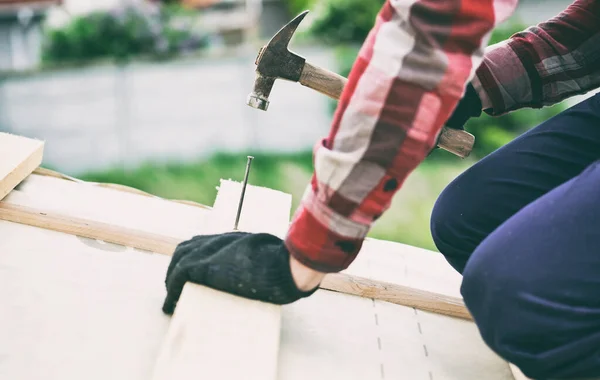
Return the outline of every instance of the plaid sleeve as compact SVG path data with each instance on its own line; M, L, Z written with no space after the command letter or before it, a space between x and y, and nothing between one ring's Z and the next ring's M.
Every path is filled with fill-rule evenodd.
M585 93L600 86L600 0L576 0L556 17L515 34L508 40L490 47L477 71L472 83L480 95L485 112L491 115L500 115L523 107L538 108L557 103L569 97Z
M329 135L316 145L314 151L314 173L291 223L285 243L291 254L305 265L321 272L335 272L347 268L359 252L370 227L388 208L393 197L407 177L432 149L443 125L464 93L465 85L472 77L483 56L483 49L495 24L504 21L514 10L517 0L387 0L378 15L373 28L364 43L354 64L335 113Z

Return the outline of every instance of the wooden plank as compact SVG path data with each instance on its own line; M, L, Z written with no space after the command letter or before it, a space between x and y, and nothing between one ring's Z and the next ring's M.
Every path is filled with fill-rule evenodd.
M100 216L106 220L106 216L86 211L87 197L78 196L82 202L71 200L75 203L67 205L80 213L86 214L95 219L80 218L50 210L27 206L27 204L38 205L50 202L45 193L39 192L40 202L30 200L23 194L16 192L4 201L0 201L0 219L25 224L130 247L168 255L172 254L177 244L183 240L180 233L171 237L173 226L166 228L170 235L163 235L131 228L135 220L126 225L115 225L116 219L110 219L111 223L96 221ZM443 293L437 289L423 291L421 282L417 282L415 286L407 286L381 280L377 278L392 278L391 273L389 277L381 276L379 269L383 267L395 267L386 261L379 265L371 263L368 259L382 249L391 249L401 245L370 240L365 243L364 248L356 262L357 269L353 266L347 271L337 274L327 275L321 285L322 289L385 301L453 317L472 319L461 298ZM211 224L203 223L196 225L199 231L205 234L225 231L232 228L238 202L228 200L237 197L234 185L227 185L219 191L215 202L218 212L210 217ZM257 200L253 192L249 195L251 202L244 203L244 210L240 219L240 228L255 232L269 231L268 218L253 220L251 215L265 213L263 204ZM274 227L272 231L276 236L283 237L289 223L285 222ZM134 204L133 195L125 194L125 202L114 200L115 204ZM377 271L364 272L363 267L377 267ZM402 261L402 255L393 251L396 261ZM51 185L47 178L38 185ZM62 192L73 192L63 186L59 186ZM351 273L368 273L368 277L355 275ZM429 264L422 262L422 266L432 268ZM178 223L178 230L186 230ZM69 187L82 185L68 183ZM147 226L154 231L159 227ZM155 211L163 211L162 206ZM150 200L141 198L149 204ZM56 205L61 203L56 199ZM92 196L99 195L93 192ZM62 181L56 179L50 181Z
M280 370L278 380L326 379L331 380L376 380L397 379L420 380L514 380L505 360L496 355L483 341L475 324L467 320L430 313L391 303L327 291L319 291L310 297L282 308L282 337L280 347Z
M166 379L192 379L205 378L213 380L234 380L238 379L259 380L276 380L281 315L280 306L238 297L195 284L188 283L184 287L156 364L152 380Z
M157 197L149 197L105 187L86 182L79 182L41 175L33 173L3 200L8 203L43 210L48 213L55 213L59 215L99 222L162 236L167 236L184 240L189 238L201 231L205 231L211 223L211 210L198 207L193 207Z
M176 308L162 349L157 359L153 379L157 380L209 378L213 380L276 380L281 316L281 306L247 299L196 284L186 283ZM282 236L288 224L291 210L291 196L271 189L247 186L243 212L239 222L239 230L251 232L266 232ZM222 181L213 209L214 221L214 232L232 231L242 184L230 181Z
M164 294L164 276L169 260L169 255L147 253L130 248L20 224L0 221L0 297L8 312L0 315L0 335L6 338L0 345L0 372L8 378L42 378L49 380L87 379L148 380L152 375L153 368L171 319L160 311ZM489 350L481 339L475 324L466 320L429 313L396 304L328 291L319 291L313 296L282 308L282 323L277 380L323 379L337 380L388 379L435 380L514 380L507 363ZM179 236L178 230L204 232L203 222L192 228L199 219L210 218L205 210L169 202L162 203L152 198L122 194L128 200L121 202L119 191L58 180L44 182L33 174L7 197L7 201L19 200L32 207L45 208L70 216L81 216L145 231ZM456 278L443 265L440 254L396 243L367 239L359 256L351 267L357 275L453 295L454 291L443 291L445 286L454 287ZM420 276L435 277L439 284L432 286ZM381 266L390 271L380 274Z
M454 269L448 263L441 253L396 242L367 238L364 242L360 254L345 273L383 282L398 284L438 294L462 299L460 288L462 281L462 276Z
M43 156L44 143L41 141L11 134L0 132L0 200L2 199L30 174L41 164Z
M19 205L15 205L5 201L0 201L0 219L39 227L88 238L95 239L162 254L171 255L181 239L174 237L165 236L99 222ZM321 285L321 289L380 300L411 307L444 315L466 319L472 319L461 298L396 284L349 274L343 272L326 275ZM218 228L215 223L210 229L203 230L203 234L218 232ZM259 225L250 225L254 231L260 231Z
M149 380L155 360L169 326L170 318L160 311L165 295L164 275L169 262L169 256L149 253L131 248L110 244L22 224L0 221L0 298L3 310L0 314L0 379L89 380Z
M59 214L55 212L40 210L24 206L10 204L4 201L0 201L0 219L17 223L29 225L87 238L94 239L157 253L171 255L181 239L152 234L100 222L87 220Z
M160 249L162 237L185 239L200 231L210 231L214 219L209 210L189 207L156 197L141 197L129 192L118 191L74 179L62 180L60 174L50 177L32 174L4 200L8 203L29 207L46 213L91 222L96 221L129 229L128 236L135 237L137 231L146 236L139 242L145 244L145 238L152 239L155 233L157 238L157 247L149 250L170 254L174 248L166 245L164 249ZM393 294L388 284L396 285L429 292L435 295L435 300L428 297L414 299L432 303L439 297L448 301L448 308L462 299L459 289L463 278L446 261L440 253L399 243L367 238L358 257L343 274L356 276L358 280L366 279L375 282L357 293L354 282L346 283L337 279L331 283L327 282L322 286L330 290L345 292L346 288L350 294L366 296L371 292L376 299L386 299L384 291L377 289L384 286ZM398 297L387 301L428 310L410 302L411 298ZM236 203L229 205L229 218L234 219ZM99 226L95 239L106 239ZM438 311L444 314L455 315L444 307ZM136 248L149 249L143 245L126 242ZM157 215L161 217L140 218L140 214ZM107 207L98 207L96 202L100 202ZM281 236L286 227L282 224ZM124 243L108 239L114 243Z
M464 304L460 290L462 276L450 266L440 253L400 243L368 238L363 244L361 252L349 268L342 273L350 276L349 281L340 281L337 285L344 288L338 288L326 281L324 286L332 290L336 290L348 294L353 294L416 308L422 310L464 319L473 320Z
M322 282L321 288L343 293L369 298L372 298L397 304L416 308L422 310L465 319L472 320L472 317L466 308L462 299L400 285L378 281L353 275L342 273L328 274Z

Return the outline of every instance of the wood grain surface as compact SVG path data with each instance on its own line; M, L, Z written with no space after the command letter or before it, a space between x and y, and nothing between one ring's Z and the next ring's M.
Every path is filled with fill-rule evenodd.
M0 132L0 201L41 164L43 157L44 143L41 141L11 134Z

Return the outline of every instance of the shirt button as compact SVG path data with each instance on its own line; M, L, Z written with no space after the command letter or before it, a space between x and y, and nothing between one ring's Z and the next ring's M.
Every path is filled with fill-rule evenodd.
M394 178L392 178L385 182L383 190L386 192L392 191L396 189L398 187L398 183L396 179Z

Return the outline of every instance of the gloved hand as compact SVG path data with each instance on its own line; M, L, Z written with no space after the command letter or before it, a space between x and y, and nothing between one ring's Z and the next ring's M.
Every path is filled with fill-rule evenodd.
M450 117L447 121L445 125L450 128L464 130L464 126L469 119L473 117L480 117L482 110L482 103L477 93L471 83L469 83L466 88L465 94L461 99Z
M172 314L184 286L188 281L247 298L278 304L288 304L309 296L317 290L318 286L307 292L299 290L295 283L290 270L290 256L281 239L273 235L264 233L229 232L221 234L196 236L189 240L181 243L177 246L167 271L166 279L167 295L162 309L165 314Z
M465 93L457 105L452 114L444 125L450 128L460 130L464 130L464 126L469 119L473 117L480 117L482 110L482 104L478 94L477 93L471 83L469 83L466 88ZM439 140L439 135L438 140L428 155L429 157L436 149L440 149L437 145Z

